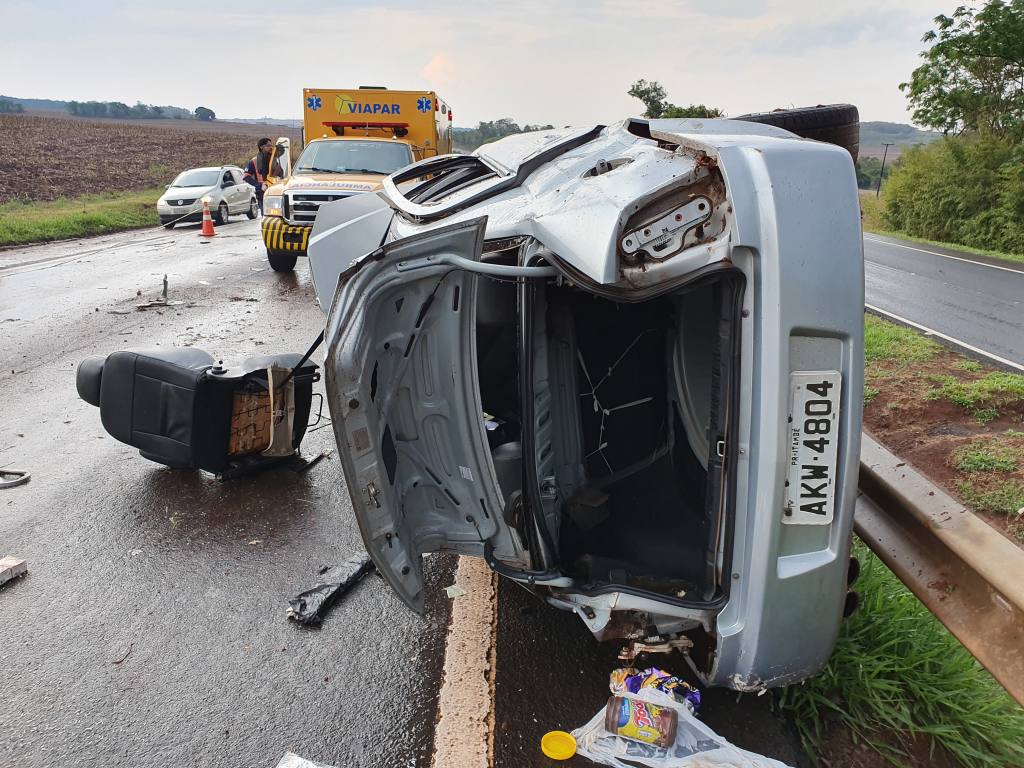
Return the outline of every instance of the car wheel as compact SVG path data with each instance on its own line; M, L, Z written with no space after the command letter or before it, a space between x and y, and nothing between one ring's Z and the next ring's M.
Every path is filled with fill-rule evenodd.
M176 223L172 221L172 222L165 223L163 224L164 228L170 230L174 228L175 224Z
M256 198L252 198L250 202L249 208L246 215L251 220L256 219L259 213L259 209L258 202Z
M740 116L734 119L771 125L782 128L804 138L813 139L841 146L849 152L855 163L859 153L859 112L855 106L848 104L835 104L794 109L778 110L771 112Z
M297 252L287 252L268 249L267 252L268 260L274 271L283 272L293 271L298 257Z
M226 202L222 201L218 206L216 217L216 221L218 225L226 225L229 220L229 210Z

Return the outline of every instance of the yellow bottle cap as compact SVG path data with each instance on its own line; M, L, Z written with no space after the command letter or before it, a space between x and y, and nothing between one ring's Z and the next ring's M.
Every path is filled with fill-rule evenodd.
M566 760L572 757L576 753L577 745L575 738L569 733L562 731L552 731L545 734L541 740L541 748L544 755L555 760Z

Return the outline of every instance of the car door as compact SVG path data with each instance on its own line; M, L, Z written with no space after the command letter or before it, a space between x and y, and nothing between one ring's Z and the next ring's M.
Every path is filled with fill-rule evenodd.
M239 213L244 213L248 210L251 197L251 187L245 183L239 170L233 169L230 171L234 185L232 189L235 210Z
M476 371L476 274L459 264L479 265L485 219L478 219L387 244L357 261L342 274L327 323L326 387L342 464L365 547L382 575L408 605L420 613L424 605L421 554L442 550L480 556L493 547L493 556L516 567L525 565L518 538L502 518L502 499L488 447Z

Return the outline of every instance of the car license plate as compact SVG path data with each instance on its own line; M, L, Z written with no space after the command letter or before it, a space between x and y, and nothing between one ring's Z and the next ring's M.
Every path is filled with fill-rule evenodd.
M790 374L790 407L788 427L788 468L785 486L783 522L790 524L824 525L832 522L834 513L840 394L842 378L838 371L797 371Z

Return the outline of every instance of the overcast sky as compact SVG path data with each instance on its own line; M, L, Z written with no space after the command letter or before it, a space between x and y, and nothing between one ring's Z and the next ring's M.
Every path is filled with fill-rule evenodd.
M864 0L854 4L816 0L520 0L516 2L451 0L435 4L397 0L383 4L345 0L292 3L88 0L0 0L5 40L0 47L0 93L20 97L134 102L211 108L221 117L301 117L302 87L347 87L369 84L404 89L434 89L452 105L456 126L507 116L521 123L582 124L614 120L643 110L626 92L636 78L660 80L673 104L707 103L731 114L834 102L850 102L859 106L862 120L910 121L899 85L917 65L921 38L938 12L951 12L958 3Z

